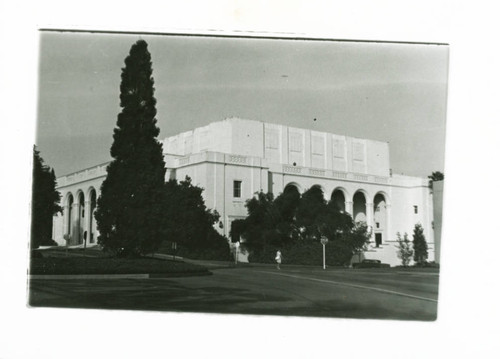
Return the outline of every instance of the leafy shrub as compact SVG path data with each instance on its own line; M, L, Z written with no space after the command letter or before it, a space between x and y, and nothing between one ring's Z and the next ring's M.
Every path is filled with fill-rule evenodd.
M404 233L403 239L400 234L401 233L397 232L397 241L398 245L397 246L398 250L397 252L398 258L400 258L402 262L403 267L407 267L409 264L413 255L413 250L411 246L411 244L408 238L408 234Z
M172 247L172 241L163 241L158 251L160 253L168 254L193 259L228 261L232 260L229 244L226 238L214 230L207 235L206 242L200 242L200 245L196 247L186 246L181 244L177 244L177 248L175 251Z
M414 267L423 268L440 268L440 264L433 261L432 262L416 263L415 263Z
M282 248L270 245L266 246L261 251L251 251L248 258L250 263L274 263L276 251L280 249L282 253L282 264L310 265L316 265L321 266L323 263L323 246L317 241L299 241ZM349 265L353 254L345 244L337 240L328 243L325 248L325 256L326 264L330 266L344 266Z

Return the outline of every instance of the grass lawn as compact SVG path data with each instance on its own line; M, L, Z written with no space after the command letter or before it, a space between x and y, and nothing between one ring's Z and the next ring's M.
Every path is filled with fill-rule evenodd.
M160 274L183 275L203 275L210 274L207 268L202 266L183 262L144 257L131 259L98 257L75 257L40 257L31 259L29 274L34 275L63 274Z

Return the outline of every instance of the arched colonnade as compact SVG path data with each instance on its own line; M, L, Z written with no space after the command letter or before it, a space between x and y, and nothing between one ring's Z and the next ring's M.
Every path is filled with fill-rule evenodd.
M383 242L388 240L389 230L391 227L391 208L390 199L387 193L383 191L379 191L372 193L360 188L351 193L345 187L335 187L331 193L327 193L324 187L320 185L314 185L311 187L319 187L322 191L326 201L333 201L336 208L340 211L345 212L351 215L355 223L362 222L366 223L372 231L372 240L376 247L380 246ZM304 193L306 189L297 183L291 182L284 187L284 191L287 191L291 186L295 187L300 194Z
M85 190L79 189L75 191L68 191L63 198L63 235L66 236L68 245L76 245L86 243L87 245L97 243L97 228L94 217L98 195L97 190L92 186Z

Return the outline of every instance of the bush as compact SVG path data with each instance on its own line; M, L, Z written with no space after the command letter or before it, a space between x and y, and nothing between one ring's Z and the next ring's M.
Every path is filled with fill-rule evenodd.
M396 246L398 249L397 254L399 259L400 257L402 264L403 267L407 267L409 264L414 253L413 248L412 250L411 244L408 238L408 234L406 233L405 232L403 237L401 237L401 233L397 232L397 240L398 246Z
M295 243L282 248L275 246L268 245L259 251L251 251L248 258L250 263L273 263L277 250L280 249L282 253L282 264L311 265L323 266L323 246L318 242L314 241L299 241ZM331 266L344 266L349 265L352 257L352 253L346 250L344 244L339 241L332 241L327 244L325 248L325 255L326 265Z
M232 257L230 251L229 244L226 238L214 230L207 235L206 242L202 243L197 247L188 247L177 243L177 249L174 253L172 246L173 241L163 241L158 251L160 253L179 256L184 258L223 261L231 261Z
M248 257L248 261L251 263L275 263L276 253L279 247L269 246L265 246L262 250L256 251L258 250L251 250ZM288 263L289 258L287 252L285 251L287 254L282 256L282 263ZM242 248L245 248L244 243ZM282 249L282 254L284 252Z
M353 268L389 268L390 266L389 264L385 263L383 263L379 260L370 259L366 259L361 262L353 264Z
M416 263L415 262L414 267L421 268L440 268L440 264L433 261L431 262Z

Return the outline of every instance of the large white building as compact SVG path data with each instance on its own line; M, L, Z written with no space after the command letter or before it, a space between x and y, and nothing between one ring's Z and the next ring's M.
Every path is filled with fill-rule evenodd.
M391 174L388 143L236 118L231 118L167 138L162 142L167 170L167 178L183 179L187 176L191 177L194 184L204 188L203 195L208 208L216 209L220 213L222 224L220 231L228 236L232 220L246 217L245 201L259 191L270 192L277 195L290 185L296 186L301 193L313 186L320 186L327 200L333 199L341 209L351 214L355 221L365 221L373 230L368 251L364 253L364 258L379 259L392 265L400 264L396 251L396 232L408 233L410 238L416 223L422 224L429 249L429 261L434 261L433 200L427 179ZM82 243L85 235L88 243L96 243L97 233L93 213L101 184L106 175L106 163L58 178L58 190L62 194L63 216L54 217L53 239L61 245L67 244L63 235L68 234L72 244Z

